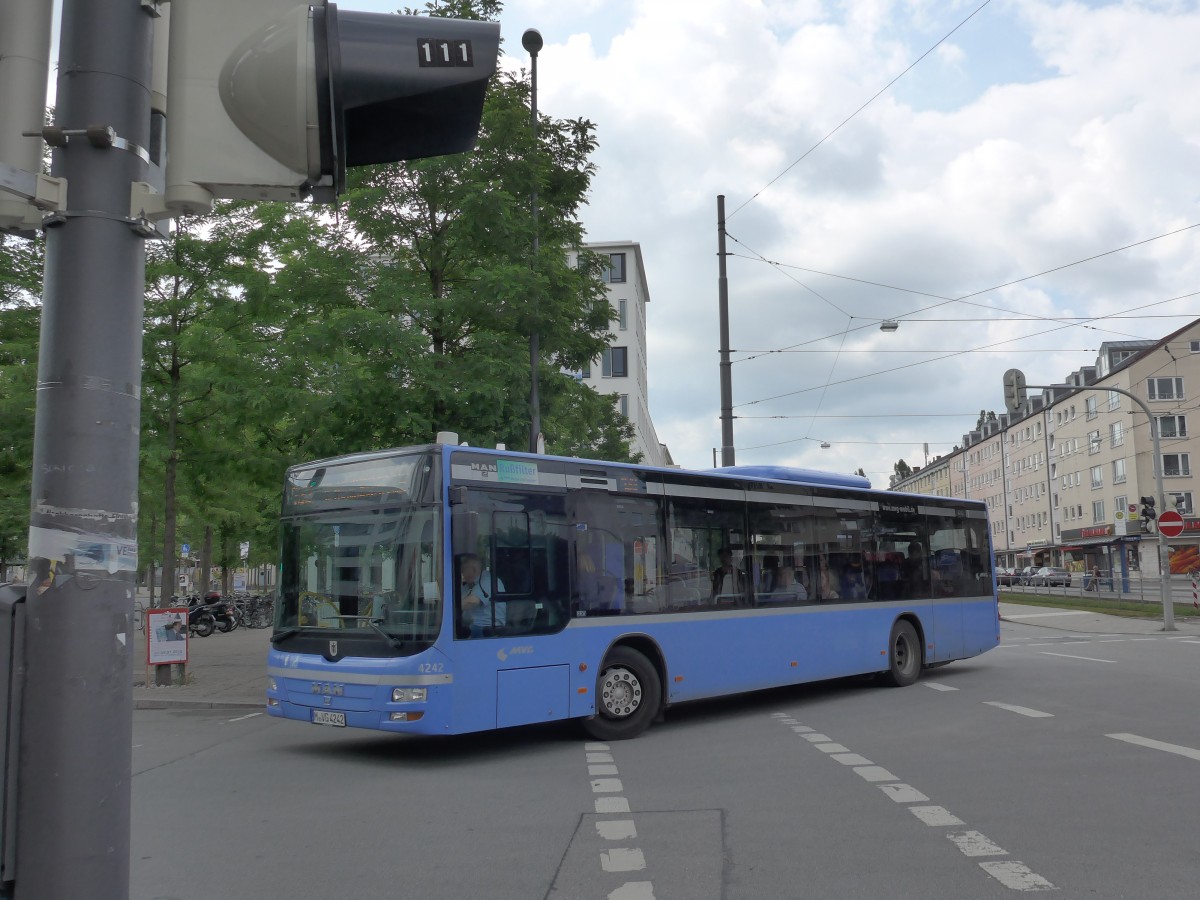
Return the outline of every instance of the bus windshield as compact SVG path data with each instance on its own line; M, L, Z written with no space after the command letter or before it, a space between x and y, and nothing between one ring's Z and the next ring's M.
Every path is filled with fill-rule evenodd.
M420 498L433 492L427 459L408 457L387 481L379 478L378 463L368 464L357 479L354 465L337 467L336 477L322 469L291 473L286 493L282 535L280 598L275 622L276 632L317 629L377 637L382 646L413 653L436 640L441 623L442 573L442 518L440 505Z

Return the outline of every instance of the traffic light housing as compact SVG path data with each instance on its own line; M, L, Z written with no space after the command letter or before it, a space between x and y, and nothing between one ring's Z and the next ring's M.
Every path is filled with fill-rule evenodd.
M1019 369L1010 369L1004 374L1003 381L1005 406L1009 413L1016 414L1024 404L1027 396L1025 374Z
M1156 502L1154 496L1144 496L1140 498L1141 505L1140 516L1143 521L1143 525L1146 530L1149 530L1149 523L1156 519L1157 515L1155 508Z
M296 0L172 0L168 61L166 208L171 215L208 212L214 198L273 200L331 200L344 190L346 167L449 154L471 149L477 136L487 84L496 69L499 46L498 23L345 11L325 0L297 5Z

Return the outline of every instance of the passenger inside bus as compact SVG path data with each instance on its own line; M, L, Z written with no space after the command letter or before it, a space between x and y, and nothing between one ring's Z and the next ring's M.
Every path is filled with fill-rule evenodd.
M712 592L714 599L721 597L733 597L740 596L744 589L744 575L733 563L732 549L724 546L718 550L719 566L712 572Z
M864 600L868 599L871 586L868 574L865 572L861 553L854 553L842 570L838 590L841 600Z
M829 601L838 599L837 581L830 567L828 556L823 555L818 558L814 598L820 601Z
M929 595L930 587L928 563L922 546L918 541L913 541L908 545L906 557L902 569L906 598L917 598Z

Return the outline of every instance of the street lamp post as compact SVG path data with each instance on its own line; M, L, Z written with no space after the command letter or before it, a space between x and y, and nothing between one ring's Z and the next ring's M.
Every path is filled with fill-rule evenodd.
M530 425L529 450L533 453L538 452L541 430L539 386L539 358L540 354L537 318L537 263L539 251L539 209L537 183L536 152L538 135L537 118L537 56L543 45L543 39L538 30L530 28L522 34L522 46L531 56L531 113L530 124L533 141L533 150L531 157L534 174L531 191L531 213L533 230L532 247L532 289L529 346L530 360Z

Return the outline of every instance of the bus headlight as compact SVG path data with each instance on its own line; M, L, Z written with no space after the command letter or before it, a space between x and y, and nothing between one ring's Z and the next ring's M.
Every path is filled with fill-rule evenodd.
M393 688L391 698L393 702L425 702L427 698L427 688Z
M269 690L273 692L277 692L278 688L276 680L273 677L268 679Z

